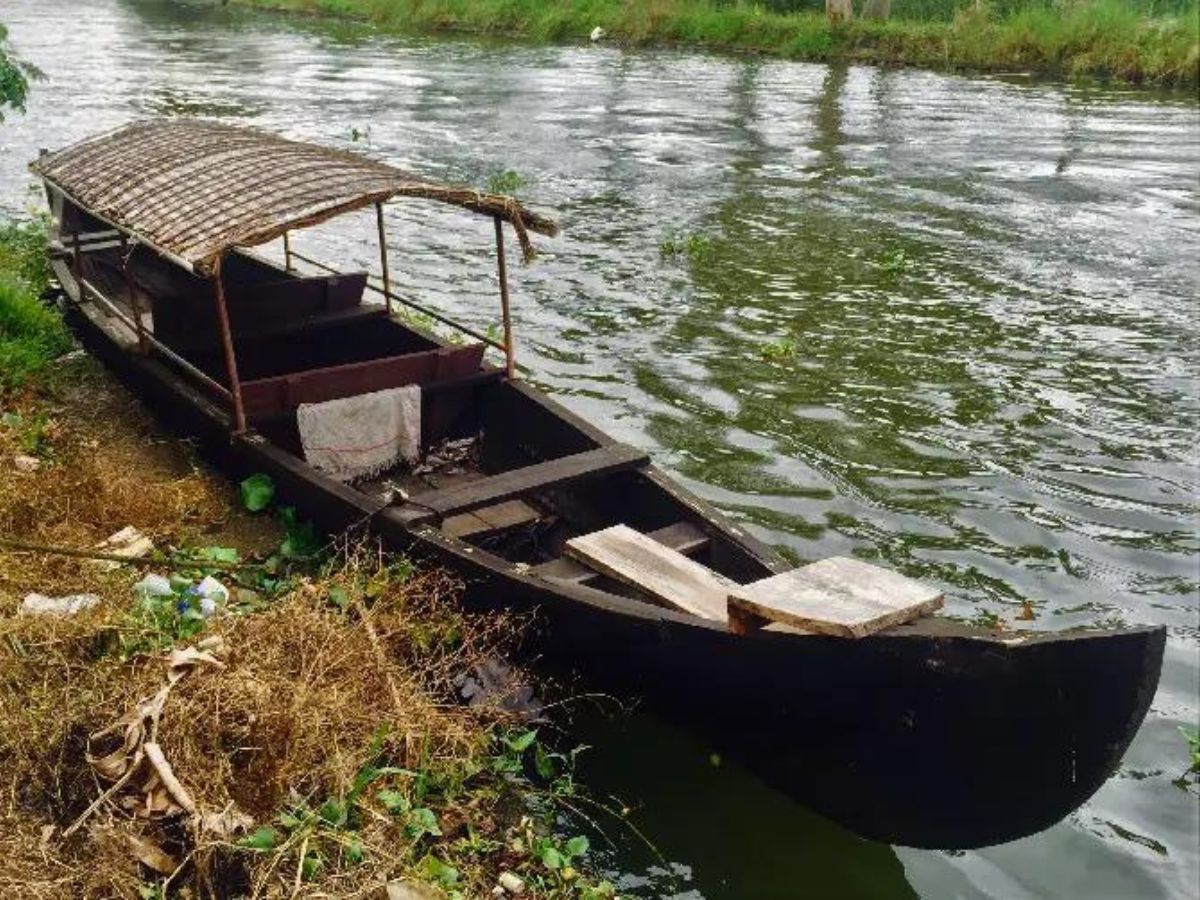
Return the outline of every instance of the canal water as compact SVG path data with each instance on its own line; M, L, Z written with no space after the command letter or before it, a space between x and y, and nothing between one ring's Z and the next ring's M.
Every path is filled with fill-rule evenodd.
M798 560L856 552L946 589L950 614L1045 629L1146 622L1170 629L1163 679L1145 725L1120 770L1086 806L1046 833L967 854L918 851L863 842L813 815L644 713L613 717L581 704L574 737L592 744L581 765L593 792L617 797L651 845L611 822L603 858L630 896L752 900L803 898L1195 898L1200 871L1199 789L1175 784L1188 763L1180 726L1197 726L1200 661L1197 554L1198 286L1200 279L1200 121L1194 99L1139 91L661 51L391 38L360 27L253 13L220 5L121 0L2 0L0 13L18 50L44 70L27 112L0 125L0 207L37 203L24 166L35 154L139 117L205 115L364 150L432 177L481 185L501 170L521 176L520 196L561 218L566 230L513 278L521 358L530 378L622 440L647 449L688 485ZM388 211L397 281L433 305L485 328L498 318L489 223L413 202ZM374 264L373 218L366 214L297 237L297 247L362 268ZM1024 600L1037 612L1032 624L1015 620Z

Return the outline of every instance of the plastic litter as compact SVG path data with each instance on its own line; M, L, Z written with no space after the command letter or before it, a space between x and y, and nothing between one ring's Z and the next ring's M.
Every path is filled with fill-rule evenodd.
M149 573L133 586L133 591L136 596L142 599L170 596L175 592L169 579L156 573Z
M26 614L68 616L93 607L100 603L100 597L94 594L78 594L59 597L51 597L38 593L30 593L23 598L19 613Z

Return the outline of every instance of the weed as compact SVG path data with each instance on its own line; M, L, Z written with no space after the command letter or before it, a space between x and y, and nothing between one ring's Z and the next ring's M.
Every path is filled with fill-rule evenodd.
M487 180L487 190L491 193L513 196L519 190L527 186L528 182L525 178L515 171L511 170L505 170L492 174Z
M794 357L797 351L797 343L795 338L789 335L782 337L763 345L760 349L760 353L765 359L778 361Z
M1190 754L1190 761L1189 772L1200 774L1200 731L1194 730L1190 730L1180 727L1180 732L1183 736L1188 746L1188 750Z
M664 257L684 257L693 262L703 261L711 256L713 248L712 240L703 234L693 233L684 235L673 232L666 235L660 242L660 255Z

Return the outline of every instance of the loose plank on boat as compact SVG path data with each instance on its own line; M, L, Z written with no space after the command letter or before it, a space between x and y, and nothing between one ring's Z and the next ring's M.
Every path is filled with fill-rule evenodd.
M731 629L743 634L770 621L810 631L853 638L861 638L886 628L930 614L942 606L944 596L936 589L915 581L890 570L845 557L833 557L737 588L727 597Z
M566 552L604 574L636 587L674 608L705 618L720 621L726 621L726 599L737 584L678 552L625 525L618 525L569 540L566 545Z
M675 551L689 556L694 555L709 545L710 539L707 533L698 526L690 522L679 522L647 533L647 536ZM533 567L532 572L545 579L562 581L579 584L584 584L598 579L603 574L575 560L565 557L560 557Z

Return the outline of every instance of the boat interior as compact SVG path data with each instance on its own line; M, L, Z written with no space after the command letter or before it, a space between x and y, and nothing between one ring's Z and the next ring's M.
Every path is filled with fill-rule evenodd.
M570 555L567 541L618 525L648 536L674 559L683 557L724 584L749 582L772 573L762 560L674 492L650 470L647 455L610 439L486 361L483 343L450 343L387 312L383 304L364 300L367 272L304 274L247 251L230 251L223 265L224 289L247 424L283 452L305 459L296 419L298 407L405 385L420 386L420 458L352 482L352 487L393 507L411 522L436 525L443 533L549 578L678 608L651 588ZM188 272L141 244L128 249L109 226L76 208L63 210L61 234L82 233L93 238L76 263L68 247L55 265L65 285L77 274L125 317L97 306L108 331L138 353L137 318L148 333L217 384L229 388L210 279ZM182 378L190 366L162 358ZM720 610L687 610L724 619L723 596Z

